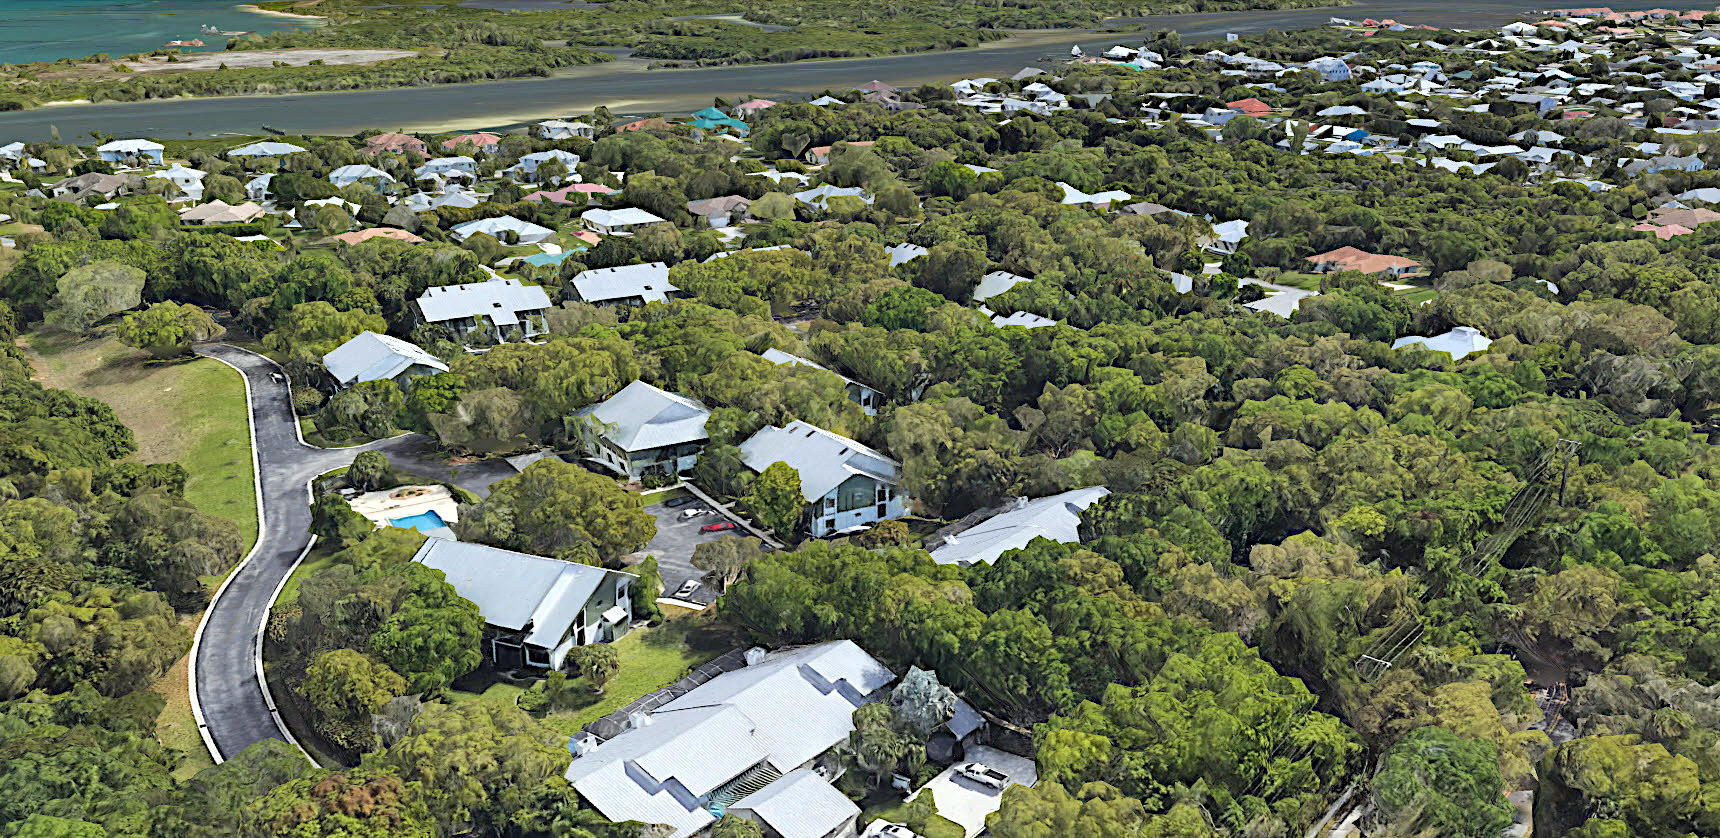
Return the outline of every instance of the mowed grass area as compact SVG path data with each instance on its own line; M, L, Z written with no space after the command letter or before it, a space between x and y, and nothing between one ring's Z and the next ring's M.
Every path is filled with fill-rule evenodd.
M582 676L569 680L576 706L547 713L543 718L553 729L572 736L586 725L680 679L688 671L721 655L733 647L732 630L703 617L692 616L653 627L639 627L613 644L620 658L620 670L599 695ZM458 681L449 696L453 702L474 701L497 704L514 704L525 688L497 680L492 672L480 671Z
M143 353L119 343L108 326L83 337L44 327L22 341L39 381L47 386L71 391L107 402L134 434L138 448L133 458L142 463L180 462L188 472L186 496L200 511L234 521L244 538L244 550L248 553L258 536L258 514L244 384L238 372L211 359L153 362ZM161 743L186 755L174 774L183 779L213 764L199 733L189 704L188 657L183 657L151 687L168 701L155 726ZM194 631L202 613L181 615L181 623ZM222 580L205 580L211 590Z
M25 344L40 383L96 398L112 406L120 419L133 431L139 449L133 459L145 463L179 462L189 472L185 496L202 512L232 520L239 526L247 552L256 541L258 530L256 494L244 386L241 376L231 368L208 358L166 362L151 362L146 354L117 342L110 325L83 337L44 327L28 336Z

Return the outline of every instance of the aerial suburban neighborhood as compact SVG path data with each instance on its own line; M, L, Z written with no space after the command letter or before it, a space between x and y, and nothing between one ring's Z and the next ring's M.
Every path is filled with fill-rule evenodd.
M1262 3L1134 8L1104 2L857 11L870 5L512 8L313 0L241 7L262 31L209 26L151 52L1 62L0 271L0 784L0 835L609 838L1149 838L1709 838L1720 821L1720 261L1720 9L1445 9ZM90 132L25 130L44 109L65 120L239 93L327 103L442 94L449 113L318 132L315 108L205 132L117 118ZM585 81L586 98L467 120L467 99Z

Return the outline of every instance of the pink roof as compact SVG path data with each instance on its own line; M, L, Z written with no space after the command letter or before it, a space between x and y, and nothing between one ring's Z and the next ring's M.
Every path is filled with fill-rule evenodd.
M1651 233L1661 240L1667 240L1676 236L1690 234L1696 231L1683 226L1675 224L1660 226L1645 222L1632 227L1632 231L1646 232Z
M1247 98L1227 103L1225 107L1250 115L1264 115L1272 112L1274 108L1255 98Z
M372 238L387 238L412 243L420 243L424 241L421 237L400 229L379 227L344 233L331 237L348 245L355 245Z
M758 110L774 106L779 103L774 101L761 99L753 99L736 106L736 110Z
M501 137L491 133L474 133L457 136L442 143L443 148L452 150L462 142L470 142L479 147L498 145L501 141Z
M595 194L614 194L617 190L601 184L587 183L578 183L566 186L556 190L538 190L523 196L521 200L539 202L546 200L557 203L573 203L569 198L570 194L590 195Z

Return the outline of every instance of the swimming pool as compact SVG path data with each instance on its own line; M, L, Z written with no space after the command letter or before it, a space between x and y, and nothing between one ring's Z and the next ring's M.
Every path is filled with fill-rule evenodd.
M420 532L427 532L448 526L436 511L432 510L402 518L389 519L390 525L401 529L414 529Z

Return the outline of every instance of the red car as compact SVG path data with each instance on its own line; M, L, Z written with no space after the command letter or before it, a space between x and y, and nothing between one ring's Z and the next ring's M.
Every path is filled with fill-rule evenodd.
M725 521L705 525L700 528L700 533L710 533L726 531L735 529L737 525L732 522Z

